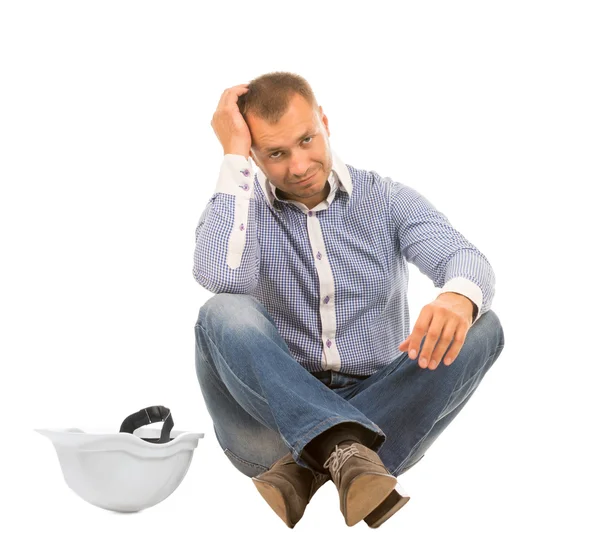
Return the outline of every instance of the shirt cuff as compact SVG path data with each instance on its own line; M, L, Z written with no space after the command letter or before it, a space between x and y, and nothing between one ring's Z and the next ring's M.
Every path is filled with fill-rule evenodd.
M249 199L254 198L254 175L252 166L250 160L241 155L231 154L226 154L223 159L220 170L215 192L233 195L237 197Z
M441 289L440 293L449 292L454 292L463 295L471 300L475 306L473 321L471 327L481 315L482 300L483 298L481 288L476 284L470 280L462 277L455 277L447 282Z

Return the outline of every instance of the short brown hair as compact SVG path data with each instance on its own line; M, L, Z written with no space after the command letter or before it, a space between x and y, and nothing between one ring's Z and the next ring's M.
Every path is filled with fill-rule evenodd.
M288 72L272 72L259 76L248 83L249 90L238 98L238 107L243 117L247 121L246 115L250 112L269 123L274 124L278 122L288 109L290 101L294 94L299 94L312 106L315 111L319 108L311 87L307 81L299 75Z

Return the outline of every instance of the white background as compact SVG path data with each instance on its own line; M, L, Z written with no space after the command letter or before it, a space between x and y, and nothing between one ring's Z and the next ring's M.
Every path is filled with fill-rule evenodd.
M3 2L0 11L0 168L2 428L2 531L11 535L3 543L147 543L241 541L304 543L315 536L355 543L376 539L399 543L518 543L567 540L577 544L597 543L598 471L597 425L598 353L597 193L600 143L599 18L595 1L385 2L228 2L208 8L204 2L26 1ZM490 261L498 278L493 308L504 326L506 347L470 402L415 467L398 479L412 500L380 529L345 525L332 482L316 494L296 528L290 531L261 498L250 479L238 472L219 449L194 371L194 326L199 308L210 296L192 277L195 226L215 187L223 152L209 124L223 90L275 70L292 71L308 79L330 122L331 145L346 163L401 181L423 193ZM172 408L176 429L204 432L184 481L167 500L135 515L120 515L81 501L65 484L53 445L33 428L56 427L118 428L128 414L155 403ZM431 281L410 264L411 330L422 307L438 295Z

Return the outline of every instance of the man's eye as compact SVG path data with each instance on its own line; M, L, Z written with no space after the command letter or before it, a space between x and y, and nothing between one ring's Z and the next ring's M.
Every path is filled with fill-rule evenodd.
M270 155L271 160L272 159L276 159L280 158L279 156L275 157L275 155L280 153L282 153L278 151ZM309 139L311 139L311 140L315 137L309 136L304 139L303 142ZM309 142L308 142L306 143L311 143Z

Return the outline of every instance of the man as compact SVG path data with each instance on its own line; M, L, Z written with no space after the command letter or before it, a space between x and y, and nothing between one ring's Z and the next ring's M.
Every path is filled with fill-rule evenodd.
M225 151L216 190L202 214L196 232L193 275L197 282L216 295L201 307L196 325L196 373L220 445L235 467L251 478L262 496L289 528L294 528L317 489L330 479L338 489L341 511L349 527L362 520L376 529L410 499L398 485L396 477L414 465L465 404L504 347L504 334L498 318L490 309L496 280L489 262L430 202L410 187L343 162L330 148L328 120L306 81L295 74L276 72L224 91L211 124ZM411 334L407 300L408 262L415 264L442 292L422 309ZM254 174L250 156L259 168Z

